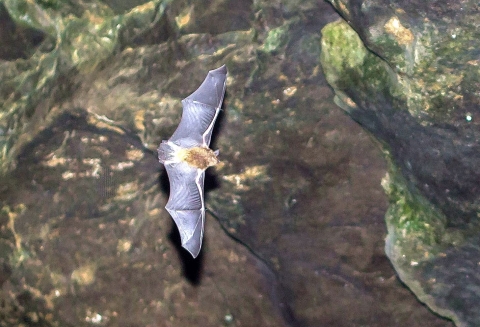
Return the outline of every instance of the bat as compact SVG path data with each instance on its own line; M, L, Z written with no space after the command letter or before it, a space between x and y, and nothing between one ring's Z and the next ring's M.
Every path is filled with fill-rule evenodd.
M170 184L170 196L165 208L172 217L180 233L182 246L196 259L201 249L204 230L205 216L204 191L204 183L205 171L208 167L216 165L219 161L217 157L219 152L209 149L213 127L220 110L223 101L226 85L227 70L225 64L219 68L210 71L198 89L182 101L183 110L181 121L170 139L162 141L158 149L158 159L165 166Z

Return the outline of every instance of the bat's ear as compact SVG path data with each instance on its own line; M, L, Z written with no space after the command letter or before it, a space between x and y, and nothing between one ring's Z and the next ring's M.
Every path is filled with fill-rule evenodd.
M218 156L219 154L219 150L218 149L214 151L215 156Z

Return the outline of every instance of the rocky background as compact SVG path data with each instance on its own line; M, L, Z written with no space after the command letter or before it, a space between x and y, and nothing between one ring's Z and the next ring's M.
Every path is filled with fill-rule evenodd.
M478 230L480 172L478 66L478 5L472 1L447 2L387 1L176 1L106 1L6 0L0 4L0 165L1 173L0 198L0 326L434 326L453 326L451 319L459 326L479 326L480 318L475 306L480 297L478 268L480 261ZM212 148L220 150L221 165L208 171L206 183L207 224L203 250L195 261L179 245L178 233L164 208L168 195L168 179L156 156L156 147L174 131L181 115L181 100L196 89L208 71L224 64L229 71L224 109L215 129Z

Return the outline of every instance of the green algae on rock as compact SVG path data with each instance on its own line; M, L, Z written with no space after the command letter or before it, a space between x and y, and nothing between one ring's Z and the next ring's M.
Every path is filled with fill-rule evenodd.
M387 253L392 260L398 265L407 265L416 266L421 261L426 260L438 254L439 246L442 242L442 238L445 233L446 225L446 217L420 194L416 190L411 188L394 165L391 162L389 171L382 181L382 185L390 200L390 205L386 215L386 222L389 233L387 237L386 244Z
M354 104L355 101L348 96L343 90L349 90L355 88L359 94L358 97L373 99L380 97L384 98L392 98L398 101L397 96L401 95L397 82L396 77L388 65L365 47L362 41L352 28L344 21L340 20L329 24L322 29L322 47L321 60L323 69L328 82L336 90L337 101L343 103L342 108L348 111L349 106Z
M15 157L21 147L31 140L29 131L42 129L46 118L51 110L54 102L51 98L67 97L75 82L62 83L61 80L69 80L77 73L88 75L119 49L127 46L139 34L148 29L161 17L165 7L164 2L148 2L122 14L115 14L115 9L101 3L84 3L71 7L68 2L5 1L1 6L5 9L13 23L19 27L28 27L29 33L43 33L44 38L36 50L30 57L19 61L3 61L0 67L1 74L4 78L0 87L2 111L0 113L0 174L5 174L15 166ZM35 111L35 119L31 118Z
M476 276L470 261L478 262L479 254L475 236L479 229L480 207L480 160L479 151L480 131L478 122L473 123L473 117L480 115L480 95L472 91L473 84L478 89L480 77L478 69L478 55L474 50L480 38L478 27L473 18L474 2L450 4L443 7L439 4L420 5L414 1L406 1L385 6L374 1L367 5L356 2L330 1L346 20L328 24L322 31L323 36L321 61L328 81L335 91L337 104L379 140L390 162L389 173L384 179L383 185L390 199L390 206L386 216L388 231L386 250L400 277L414 292L420 300L426 303L436 312L452 319L460 326L477 326L480 322L480 316L467 308L480 299L477 292L468 291L469 284L473 287L476 277L468 281L457 267L466 266L471 276ZM456 17L454 25L446 23L451 18ZM456 267L443 266L447 262Z

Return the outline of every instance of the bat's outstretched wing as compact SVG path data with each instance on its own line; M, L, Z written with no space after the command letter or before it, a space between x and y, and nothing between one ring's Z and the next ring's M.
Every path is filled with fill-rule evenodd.
M195 259L200 251L203 237L205 216L205 210L203 197L204 175L204 170L193 167L184 162L178 163L169 163L165 164L166 170L169 177L170 187L170 195L167 203L166 208L174 220L179 230L183 247L190 252Z
M208 147L210 143L213 126L218 115L224 96L227 70L225 64L219 68L210 71L201 85L196 91L186 98L182 100L183 110L181 121L175 132L169 140L182 147L203 146Z

